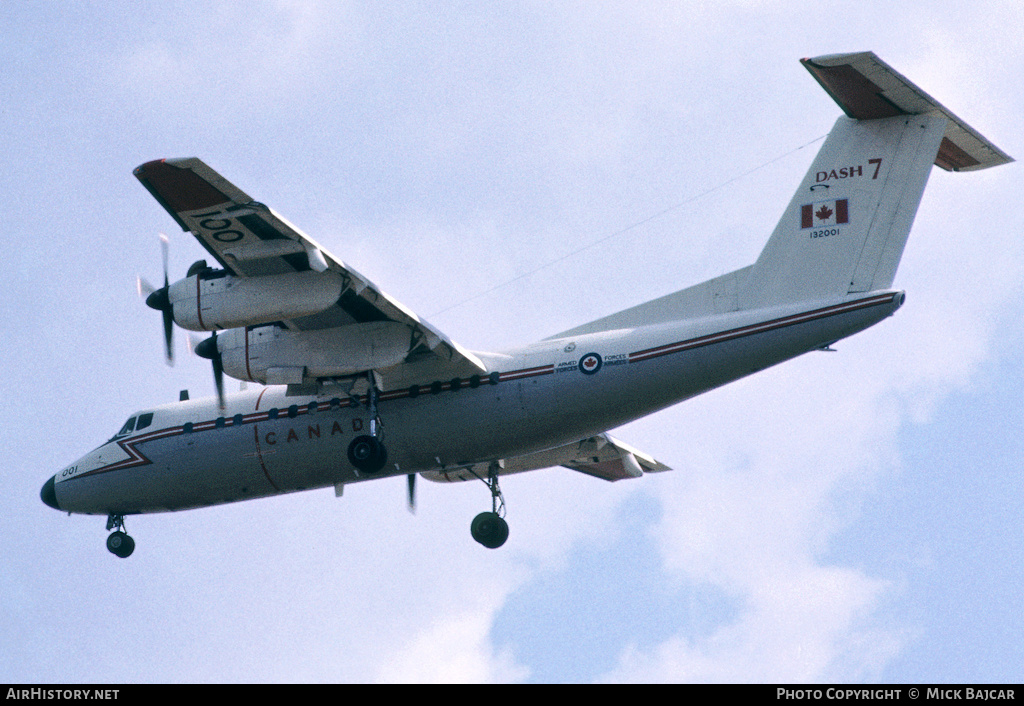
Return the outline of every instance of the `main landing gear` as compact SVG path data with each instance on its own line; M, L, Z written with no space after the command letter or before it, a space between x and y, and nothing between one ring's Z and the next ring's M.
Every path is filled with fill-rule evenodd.
M382 442L376 436L362 435L357 437L349 444L348 457L352 465L362 473L371 474L379 472L387 463L387 452Z
M351 464L361 473L372 474L381 471L387 463L387 451L378 433L379 423L377 409L377 403L379 393L372 372L368 378L367 404L370 418L370 434L356 437L350 444L348 450L348 457Z
M498 472L500 468L499 462L492 462L489 467L487 480L483 481L488 485L492 495L492 511L478 514L471 523L471 533L474 540L488 548L495 549L503 545L508 538L509 530L508 523L502 518L505 508L503 496L498 484Z
M123 515L115 515L109 515L106 530L117 529L109 535L106 542L107 547L110 552L121 558L126 558L131 555L135 547L135 542L124 530L124 519Z

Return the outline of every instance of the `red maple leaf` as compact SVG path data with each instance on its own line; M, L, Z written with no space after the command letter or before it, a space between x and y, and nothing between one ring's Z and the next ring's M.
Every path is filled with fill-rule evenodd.
M821 207L815 214L819 219L823 220L827 220L833 215L833 211L823 204Z

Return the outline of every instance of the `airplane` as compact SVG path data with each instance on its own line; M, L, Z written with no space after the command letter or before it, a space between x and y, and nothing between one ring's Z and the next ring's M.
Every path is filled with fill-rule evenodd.
M870 51L802 59L801 63L843 110L754 264L508 351L468 351L398 302L267 206L255 200L197 158L156 160L140 165L133 174L183 230L193 233L217 265L197 261L178 282L169 283L165 245L163 287L148 286L147 304L162 313L167 357L171 358L173 327L210 334L194 351L212 362L218 396L159 405L135 412L109 440L47 479L40 492L43 503L62 512L106 515L109 552L125 559L136 545L123 526L128 515L183 510L331 486L339 497L347 484L405 475L412 507L417 475L438 483L480 480L490 489L491 508L472 519L471 534L483 547L498 548L508 537L500 477L559 465L612 482L668 470L668 466L608 434L608 430L805 353L822 350L891 316L905 301L905 293L891 286L933 163L946 171L976 171L1014 160ZM230 395L223 392L223 375L262 386Z

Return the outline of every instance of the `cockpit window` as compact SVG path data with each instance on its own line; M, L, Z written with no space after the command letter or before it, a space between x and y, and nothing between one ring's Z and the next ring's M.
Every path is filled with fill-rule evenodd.
M136 421L136 417L130 417L121 429L116 436L122 436L130 433L134 430Z
M136 427L136 431L139 431L151 425L153 418L153 413L145 413L138 416Z

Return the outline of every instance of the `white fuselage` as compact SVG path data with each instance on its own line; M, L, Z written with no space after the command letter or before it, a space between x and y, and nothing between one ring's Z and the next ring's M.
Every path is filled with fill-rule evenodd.
M903 302L902 292L884 291L816 305L800 304L547 340L503 354L478 354L492 374L453 380L423 380L411 386L385 389L378 397L379 435L387 449L388 463L378 474L360 474L349 461L346 449L356 436L369 433L371 420L366 395L355 398L328 392L319 395L287 396L285 387L267 387L227 397L223 411L214 398L175 403L154 408L145 428L119 435L56 474L54 488L58 508L70 512L115 515L180 510L402 474L454 469L532 453L588 437L863 330L892 314Z

